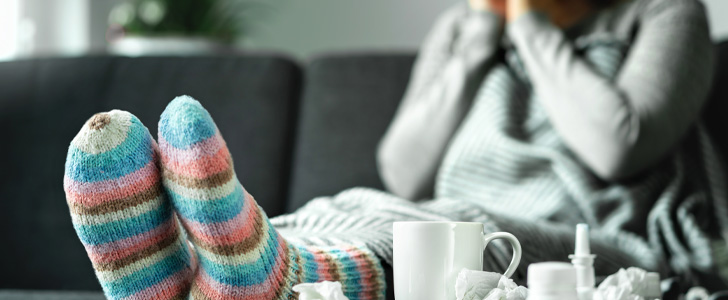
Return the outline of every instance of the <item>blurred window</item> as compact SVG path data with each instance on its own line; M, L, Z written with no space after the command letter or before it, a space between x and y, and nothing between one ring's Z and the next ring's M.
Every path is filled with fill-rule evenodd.
M2 0L0 3L0 60L12 59L18 53L18 34L19 16L20 12L19 5L20 0Z

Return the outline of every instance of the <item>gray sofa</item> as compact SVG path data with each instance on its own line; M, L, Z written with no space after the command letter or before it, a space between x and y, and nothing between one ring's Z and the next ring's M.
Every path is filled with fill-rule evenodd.
M73 230L62 187L63 168L67 146L86 119L96 112L117 109L127 110L138 116L155 136L158 118L168 101L181 94L188 94L200 100L214 117L232 152L238 177L270 216L291 212L313 197L334 194L353 185L383 189L375 164L375 148L393 115L406 86L414 57L412 53L394 54L349 54L321 55L304 66L283 57L266 55L179 58L175 57L124 58L120 57L43 58L0 63L0 125L3 135L0 151L0 252L0 299L93 299L101 297L101 293L70 294L56 291L99 291L100 287L94 276L91 265ZM725 54L719 64L715 88L705 117L722 150L728 149L724 128L728 102L728 43L717 46Z

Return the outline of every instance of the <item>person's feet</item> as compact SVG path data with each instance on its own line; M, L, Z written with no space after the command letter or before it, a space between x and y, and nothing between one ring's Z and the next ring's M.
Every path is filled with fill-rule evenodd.
M291 288L299 282L341 281L344 293L351 299L383 299L384 286L382 269L371 251L350 246L319 248L291 245L273 228L265 214L236 178L230 154L212 118L199 102L187 96L181 96L172 101L165 110L159 122L159 138L162 161L163 183L191 240L195 244L200 262L200 268L195 277L191 292L194 299L288 299L295 296Z
M106 295L111 299L180 299L187 294L191 280L193 263L185 239L181 234L160 181L157 146L148 131L135 116L127 112L115 110L110 112L96 114L86 122L69 147L65 168L64 187L74 227L89 256Z
M159 148L140 121L129 113L121 111L97 114L90 119L72 142L67 157L64 186L75 229L86 249L107 297L111 299L176 299L191 296L195 299L289 299L296 296L291 287L300 282L340 281L345 295L351 299L383 299L385 286L382 269L373 253L365 248L346 245L331 247L313 247L289 244L272 226L265 214L236 178L230 154L209 113L194 99L184 96L172 101L163 113L159 125ZM196 255L192 256L179 230L173 208L186 230L188 239L195 244ZM198 259L200 267L196 269L194 257Z

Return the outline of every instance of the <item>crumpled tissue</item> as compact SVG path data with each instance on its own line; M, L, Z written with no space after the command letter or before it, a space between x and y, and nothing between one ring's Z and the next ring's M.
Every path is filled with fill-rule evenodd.
M602 289L601 286L598 290L594 292L594 300L644 300L644 297L637 295L632 294L631 292L626 289L615 286L609 286Z
M455 286L456 296L458 300L525 300L528 296L528 289L522 286L519 286L512 280L498 273L463 269L459 274L456 280Z
M312 283L304 283L293 286L293 291L299 293L298 300L349 300L343 293L341 283L337 282L323 281L324 282Z
M650 283L647 277L648 272L642 269L634 267L631 267L627 269L621 269L616 273L607 277L599 286L594 295L594 300L644 300L644 297L650 293L649 288L649 284L659 284L659 282L655 283Z

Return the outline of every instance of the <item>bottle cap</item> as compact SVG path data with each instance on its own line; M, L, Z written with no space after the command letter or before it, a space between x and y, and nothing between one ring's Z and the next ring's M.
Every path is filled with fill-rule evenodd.
M576 292L576 273L575 269L571 264L560 262L545 262L541 263L535 263L528 266L528 286L531 291L541 293L565 291Z
M653 272L648 272L645 277L645 283L646 285L644 298L651 299L662 298L662 295L660 283L660 274Z

